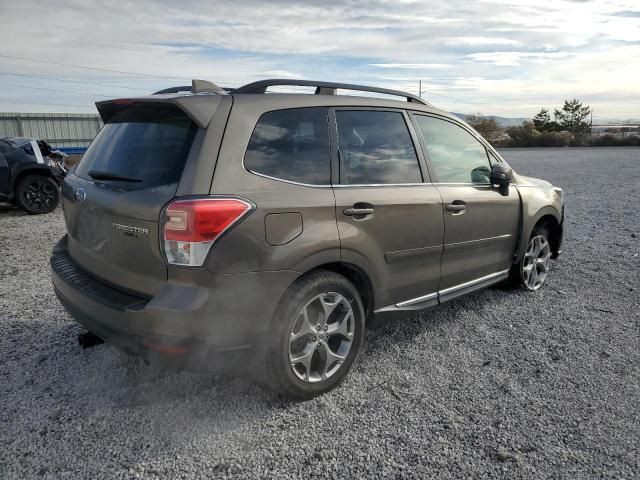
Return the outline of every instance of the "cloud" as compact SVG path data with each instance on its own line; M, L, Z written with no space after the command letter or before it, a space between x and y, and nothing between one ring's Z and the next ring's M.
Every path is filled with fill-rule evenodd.
M613 13L611 14L614 16L626 17L631 18L640 18L640 10L633 10L635 11L629 10L625 10L627 11L621 11Z
M456 45L467 45L472 46L485 45L483 46L496 45L521 46L522 42L518 40L499 37L493 37L480 36L476 37L447 37L440 40L443 44L455 46Z
M428 63L374 63L370 66L381 68L392 69L435 69L449 68L452 66L448 64Z
M263 72L266 77L275 78L282 78L301 79L305 77L301 74L292 72L285 70L270 70Z
M486 62L498 66L520 66L524 61L539 63L547 63L551 60L562 59L572 56L569 52L537 52L499 51L497 52L488 52L476 53L468 55L471 60L481 62Z
M3 3L0 19L0 54L53 62L48 64L0 57L0 83L25 86L1 88L0 110L59 110L64 103L71 109L90 111L94 100L79 93L120 96L125 92L141 93L187 82L192 78L205 78L223 85L238 85L266 77L301 77L406 88L417 94L418 79L440 94L441 105L464 111L476 104L523 114L532 105L557 103L561 95L580 96L588 103L592 93L599 112L624 117L636 109L640 93L635 81L640 75L637 0L566 1L542 2L538 0L458 0L454 3L431 0L382 1L368 0L310 2L242 0L223 2L144 0L111 4L69 0L50 2L25 0ZM36 12L50 27L43 31L42 22L24 21ZM81 69L60 64L83 66L111 71ZM113 71L141 73L157 77L129 75ZM54 94L33 87L63 90Z

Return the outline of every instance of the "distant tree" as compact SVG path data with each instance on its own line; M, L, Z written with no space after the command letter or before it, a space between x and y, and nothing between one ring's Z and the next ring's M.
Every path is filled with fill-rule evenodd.
M506 132L510 138L508 146L515 147L562 147L567 146L575 141L574 135L567 131L562 131L556 132L554 131L540 132L536 129L534 123L530 121L525 121L520 126L508 128Z
M529 121L524 121L522 125L508 128L506 132L511 139L511 146L520 147L529 147L534 146L534 137L540 133L535 128L533 123Z
M595 138L590 142L591 146L605 147L614 146L640 146L640 135L631 135L624 137L617 137L614 135L606 133L608 134L601 135Z
M483 116L480 114L475 114L471 115L467 115L466 120L474 129L490 142L499 140L502 134L502 130L495 119L496 118Z
M533 123L537 131L542 132L553 132L561 130L557 122L552 121L548 109L542 108L540 112L533 117Z
M561 130L565 130L571 132L578 140L583 138L590 132L590 124L585 120L589 117L591 110L589 106L585 106L577 99L565 100L562 110L555 109L554 114L555 119Z

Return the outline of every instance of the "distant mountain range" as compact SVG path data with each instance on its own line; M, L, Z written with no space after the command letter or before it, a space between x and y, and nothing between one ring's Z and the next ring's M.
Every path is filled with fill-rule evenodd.
M492 115L480 115L484 118L494 118L500 127L506 128L520 125L525 121L531 121L531 118L519 117L504 117ZM600 125L636 125L640 124L640 118L632 118L623 120L610 118L604 118L600 117L598 118L594 117L594 127L596 124ZM455 112L449 112L466 121L467 117L472 115Z
M482 115L481 117L494 119L497 122L499 126L506 128L507 127L517 126L521 125L524 121L531 120L530 118L522 117L504 117L492 115ZM472 115L467 115L462 113L454 112L449 112L466 121L466 118Z

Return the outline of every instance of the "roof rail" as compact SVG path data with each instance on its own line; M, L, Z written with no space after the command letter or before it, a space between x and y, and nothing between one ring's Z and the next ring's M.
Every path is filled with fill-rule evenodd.
M268 79L250 83L235 89L233 93L241 94L246 93L256 93L260 94L265 93L267 88L273 86L303 86L316 87L315 94L326 95L336 95L336 90L339 89L377 93L403 97L407 99L407 101L427 105L431 105L427 102L418 96L409 93L396 90L358 85L329 82L305 80L285 79Z

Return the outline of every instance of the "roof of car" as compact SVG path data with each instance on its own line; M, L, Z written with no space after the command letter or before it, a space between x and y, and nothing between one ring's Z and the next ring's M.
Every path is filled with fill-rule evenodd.
M433 113L459 120L448 112L435 108L425 100L407 92L376 87L319 81L283 79L270 79L251 83L237 88L223 88L210 82L194 79L191 87L187 86L171 87L146 96L124 98L97 102L96 106L106 123L109 107L119 104L145 102L160 103L168 102L175 104L183 110L187 110L201 127L206 126L222 98L228 95L238 99L249 99L253 102L278 109L283 108L299 108L307 106L335 106L358 107L402 108ZM282 87L284 86L315 87L314 93L283 93L267 91L270 87ZM343 91L355 94L342 94Z

